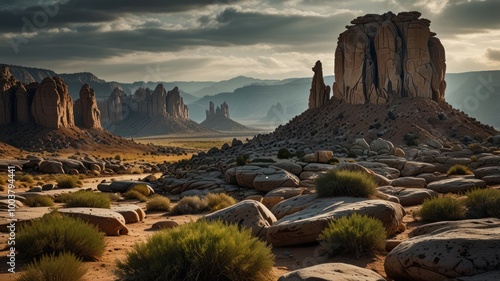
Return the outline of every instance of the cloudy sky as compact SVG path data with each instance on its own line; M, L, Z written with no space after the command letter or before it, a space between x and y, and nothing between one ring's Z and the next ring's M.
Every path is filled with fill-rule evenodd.
M108 81L132 82L142 80L160 81L189 80L195 81L228 79L239 74L259 78L283 78L312 76L311 68L316 60L322 60L325 75L333 75L333 58L338 36L354 17L370 13L398 12L412 10L422 11L423 17L431 19L431 30L437 33L446 48L448 72L462 72L476 70L500 69L500 22L498 15L500 0L302 0L128 0L2 0L0 4L0 63L14 64L52 69L59 73L89 71Z

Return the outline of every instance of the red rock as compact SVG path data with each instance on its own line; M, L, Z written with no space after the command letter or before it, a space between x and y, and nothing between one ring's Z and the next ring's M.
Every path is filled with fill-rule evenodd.
M68 128L74 126L73 101L68 91L67 85L60 77L52 77L54 78L46 77L40 84L35 94L31 107L31 112L36 123L40 126L50 128Z
M74 107L75 115L75 121L76 125L84 127L84 128L101 129L101 115L97 103L94 90L87 84L84 84L80 91L80 97L75 103L75 109Z
M318 60L315 65L312 69L314 73L311 86L309 100L309 109L312 109L320 107L327 103L330 97L330 86L326 86L324 82L323 76L322 63Z

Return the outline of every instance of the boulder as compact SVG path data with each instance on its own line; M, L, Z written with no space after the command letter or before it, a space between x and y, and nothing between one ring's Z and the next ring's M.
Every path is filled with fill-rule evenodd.
M318 60L315 65L312 69L314 73L313 79L312 80L309 98L308 109L314 109L320 107L327 103L330 97L330 86L326 86L324 82L323 76L322 63Z
M402 177L393 180L391 185L397 187L416 188L425 188L427 184L426 180L424 178L408 177Z
M121 205L117 205L111 206L111 210L116 212L120 214L125 218L126 224L138 222L143 221L146 216L145 211L144 213L143 209L136 205L132 204L119 204Z
M48 174L64 174L65 172L63 168L63 164L60 162L51 160L47 160L42 162L39 167L40 172Z
M445 280L449 279L458 280L463 277L468 278L485 274L489 275L498 270L500 259L498 252L500 245L498 234L500 230L500 219L483 219L481 220L471 220L448 222L440 222L419 227L414 230L411 238L403 242L391 251L385 259L385 270L389 278L397 280ZM479 280L493 280L491 279L475 279Z
M378 187L379 191L385 194L397 197L399 199L399 203L403 206L413 206L422 204L425 199L433 198L438 196L438 193L432 190L424 188L409 188L388 186Z
M491 167L484 167L474 170L474 174L476 178L481 179L482 179L487 176L500 175L500 166L495 166Z
M165 221L159 221L153 224L151 228L153 230L157 230L174 228L180 225L179 224L179 223L173 220L167 220Z
M404 165L404 166L401 172L402 176L408 177L409 176L416 176L423 173L432 173L436 171L436 167L433 165L428 163L412 161L407 161Z
M439 193L459 193L468 191L473 189L482 188L486 187L486 182L480 179L468 178L457 177L455 178L451 178L432 182L427 185L427 188L435 191Z
M272 167L277 167L281 169L285 170L293 174L298 175L302 172L302 166L294 162L280 162L272 165Z
M246 227L252 230L252 235L263 239L265 238L269 227L276 222L276 218L262 203L252 200L244 200L229 207L207 215L206 214L205 219L212 220L221 220L230 223L234 223L241 227Z
M373 140L370 144L370 150L373 151L377 152L379 154L387 154L391 153L394 149L394 145L389 141L382 139L378 138L380 139Z
M281 276L277 281L333 281L331 280L340 281L356 281L360 280L367 281L385 281L385 279L377 273L371 270L344 263L325 263L292 271Z
M274 189L282 187L297 187L300 181L298 177L282 169L269 167L267 168L263 168L256 166L247 165L245 166L232 168L227 170L225 174L226 182L230 184L237 184L243 187L252 188L261 191L268 192Z
M120 214L114 211L108 209L96 208L62 208L58 209L59 213L73 217L75 217L94 225L95 225L103 232L108 236L112 236L127 235L129 231L127 227L125 226L126 222L124 217Z
M354 213L365 215L381 220L385 227L388 235L394 234L401 228L402 220L405 212L402 206L398 204L383 200L369 200L365 198L340 197L328 198L318 198L313 195L308 199L313 199L305 204L308 206L297 212L285 216L280 219L270 227L267 232L267 241L271 243L275 246L285 246L305 244L315 242L320 234L330 221ZM277 206L286 202L294 198L281 202Z

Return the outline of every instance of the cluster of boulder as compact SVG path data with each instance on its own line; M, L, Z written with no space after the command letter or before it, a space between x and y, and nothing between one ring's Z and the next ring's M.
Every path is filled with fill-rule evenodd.
M39 84L35 82L26 85L16 81L10 72L7 66L1 66L0 97L0 125L5 125L13 123L25 124L33 121L39 126L52 129L69 128L76 126L91 129L100 129L100 115L94 93L87 84L83 85L80 94L80 98L74 105L72 99L68 91L67 85L60 77L48 77L42 80Z

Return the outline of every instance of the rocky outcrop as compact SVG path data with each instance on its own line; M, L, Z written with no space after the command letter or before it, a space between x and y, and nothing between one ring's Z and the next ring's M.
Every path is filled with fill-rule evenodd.
M24 85L19 85L19 86L16 91L15 95L16 105L16 121L23 124L29 122L31 118L30 105L33 99L33 95L30 95L30 94L26 89Z
M383 277L371 270L344 263L324 263L304 268L289 272L279 278L278 281L327 281L331 280L340 281L351 281L355 280L372 281L386 281Z
M15 100L15 92L16 80L11 74L7 66L1 66L0 69L0 125L10 124L13 120L13 115Z
M210 100L209 106L209 110L206 110L206 119L215 118L213 117L221 116L229 118L229 107L227 103L225 102L222 103L221 106L217 106L216 110L214 107L214 103L211 101Z
M222 131L247 131L252 129L245 126L229 118L229 105L225 102L215 108L214 103L210 101L208 110L206 110L206 119L200 124L206 128L213 130Z
M98 107L101 113L102 125L110 124L122 121L127 116L127 112L124 113L123 105L122 104L122 100L125 95L123 91L118 88L115 88L107 100L98 102Z
M188 107L184 104L183 99L180 95L180 92L177 86L175 88L168 92L166 96L166 110L167 112L171 117L184 120L189 119Z
M338 44L335 54L335 82L333 88L335 98L351 104L363 104L368 103L383 104L397 97L421 97L438 101L444 99L444 93L446 86L444 76L446 69L444 48L440 41L429 29L430 21L426 19L419 19L421 15L419 12L403 12L396 15L390 12L382 15L367 14L350 22L354 25L347 26L347 30L338 37Z
M78 126L91 129L101 129L101 121L99 108L98 108L94 90L87 84L84 84L81 89L79 95L80 97L75 103L74 109L75 113L75 124Z
M75 125L74 121L73 104L72 98L69 94L66 83L61 78L57 77L50 78L46 77L40 84L35 94L31 107L31 113L37 125L48 128L68 128Z
M323 76L322 63L318 60L315 65L312 69L314 73L311 86L309 99L308 108L311 109L317 108L322 106L329 100L330 96L330 86L326 86L324 82Z

